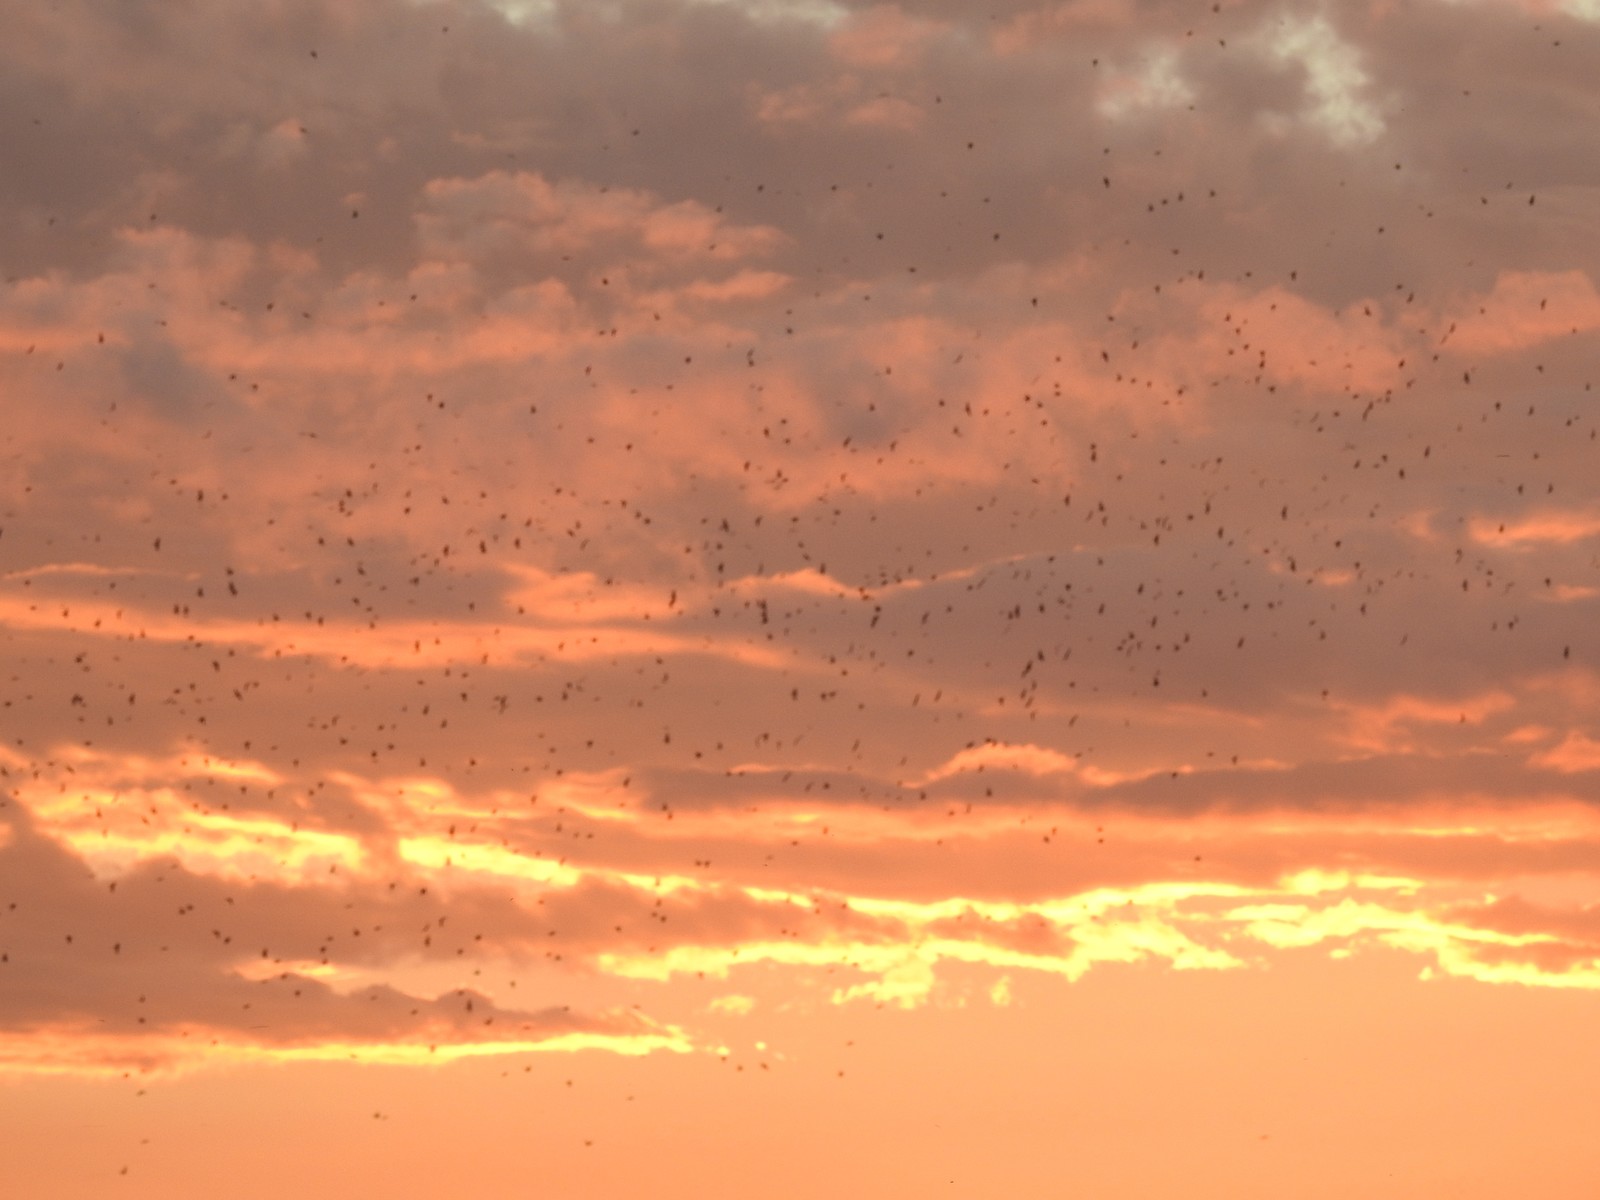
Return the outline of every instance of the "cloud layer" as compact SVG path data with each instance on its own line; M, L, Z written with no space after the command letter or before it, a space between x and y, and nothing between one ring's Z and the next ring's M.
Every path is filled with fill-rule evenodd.
M0 911L0 1061L7 1070L96 1070L363 1052L379 1062L541 1049L719 1050L719 1022L752 1009L742 979L773 968L804 1003L936 1004L959 968L1073 978L1112 962L1230 970L1295 947L1404 949L1431 971L1497 984L1600 988L1594 867L1600 759L1595 364L1594 23L1570 6L1104 3L950 5L304 3L50 7L9 16L4 59L0 249L0 624L6 630ZM686 1013L678 983L725 979L721 1007Z

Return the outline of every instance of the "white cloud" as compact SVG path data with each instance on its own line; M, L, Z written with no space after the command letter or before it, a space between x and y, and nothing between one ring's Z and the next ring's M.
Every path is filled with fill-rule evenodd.
M1140 66L1135 69L1114 74L1102 88L1096 102L1096 108L1104 117L1119 118L1141 111L1176 108L1192 102L1195 94L1180 72L1177 54L1170 47L1161 47L1152 51Z
M1371 81L1363 66L1359 50L1341 37L1324 17L1285 16L1257 33L1256 42L1268 58L1280 62L1295 62L1304 68L1307 99L1305 118L1321 128L1337 143L1348 146L1369 143L1384 132L1384 123L1377 108L1368 97Z

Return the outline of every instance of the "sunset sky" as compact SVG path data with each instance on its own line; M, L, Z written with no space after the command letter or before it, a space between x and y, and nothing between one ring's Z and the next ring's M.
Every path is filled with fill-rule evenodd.
M1594 1197L1600 1172L1600 304L1600 5L1593 0L924 0L50 0L0 14L0 1190L31 1197L971 1198Z

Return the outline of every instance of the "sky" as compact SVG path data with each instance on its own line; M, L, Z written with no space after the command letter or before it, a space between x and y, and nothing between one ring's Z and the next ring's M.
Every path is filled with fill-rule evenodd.
M1406 1197L1593 1196L1600 1074L1600 422L1600 9L1590 0L1009 0L872 4L843 0L54 0L0 13L0 1135L14 1187L49 1197L278 1197L311 1186L350 1197Z

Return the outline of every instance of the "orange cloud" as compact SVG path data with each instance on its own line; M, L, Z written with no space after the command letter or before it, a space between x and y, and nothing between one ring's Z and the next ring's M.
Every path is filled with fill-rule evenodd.
M1444 319L1450 323L1440 342L1462 355L1486 355L1511 353L1579 332L1590 332L1600 327L1600 295L1584 270L1575 269L1555 272L1501 271L1489 293L1472 299Z
M436 667L456 663L507 664L544 661L588 661L622 656L707 655L757 667L780 668L797 664L791 652L749 640L680 635L606 624L565 624L578 621L570 590L557 605L557 617L564 625L549 629L531 625L402 621L380 625L325 620L288 622L185 618L93 600L41 603L14 597L0 597L0 625L23 630L67 630L92 636L188 644L194 641L251 648L263 658L310 657L347 667L392 668Z
M780 232L770 227L733 225L713 210L696 201L664 203L643 190L607 187L573 179L551 182L538 173L493 171L473 179L433 180L424 189L426 207L418 219L426 248L435 256L448 257L465 250L474 257L488 257L523 245L537 251L577 254L617 241L667 259L726 261L766 252L784 240Z
M76 1025L56 1025L16 1033L0 1031L0 1076L49 1076L87 1078L118 1078L131 1074L169 1076L243 1065L303 1062L342 1062L414 1067L440 1066L463 1059L534 1053L567 1053L598 1051L632 1057L659 1052L686 1054L698 1049L688 1036L675 1029L635 1033L576 1032L553 1033L545 1037L460 1041L455 1030L423 1031L412 1040L381 1042L328 1041L312 1043L278 1044L221 1036L213 1029L197 1026L136 1035L112 1035Z
M1578 731L1570 731L1559 744L1530 757L1530 762L1535 765L1567 773L1583 772L1600 769L1600 741Z
M944 23L909 15L897 4L877 4L854 13L828 36L828 47L834 57L846 66L878 70L901 69L916 65L932 41L944 33L947 27Z
M934 782L961 773L982 771L988 769L1013 770L1036 776L1078 772L1079 763L1075 758L1047 748L1028 744L1018 745L987 743L958 753L942 765L924 775L924 782Z
M1402 694L1393 696L1379 705L1358 705L1335 701L1335 709L1345 714L1348 727L1344 738L1351 746L1373 753L1411 752L1418 746L1414 726L1479 725L1491 717L1514 708L1517 700L1511 694L1499 690L1455 700L1433 700L1418 696Z
M1600 515L1590 511L1564 511L1547 509L1506 521L1497 521L1487 518L1473 518L1468 525L1469 535L1477 542L1497 548L1518 550L1534 548L1541 544L1564 545L1588 539L1600 533Z

